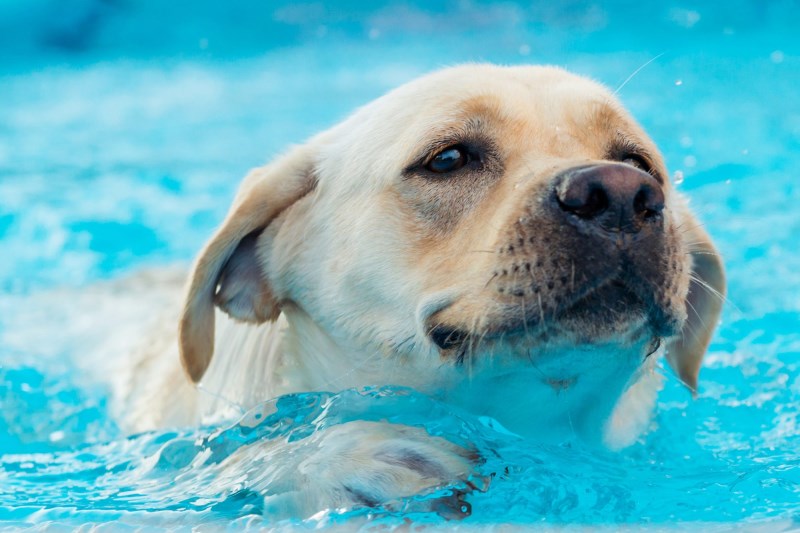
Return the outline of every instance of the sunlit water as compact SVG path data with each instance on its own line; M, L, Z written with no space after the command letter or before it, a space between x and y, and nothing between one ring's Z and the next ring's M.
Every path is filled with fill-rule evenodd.
M106 524L112 529L208 526L235 529L331 525L399 525L407 517L423 523L442 523L419 502L440 496L448 488L382 509L326 512L305 521L274 517L264 499L270 479L259 467L236 480L221 476L218 463L243 445L268 441L280 443L253 457L253 465L280 464L283 453L300 453L319 428L359 419L383 419L424 427L431 433L476 448L485 459L482 474L498 473L487 492L469 496L472 513L461 526L497 523L662 526L684 523L723 529L734 523L774 530L800 522L800 185L800 42L796 37L797 3L734 2L723 13L705 5L651 7L571 4L557 8L438 3L433 7L362 7L355 19L310 6L263 11L273 36L261 36L245 23L241 43L235 30L189 17L184 33L165 34L162 54L141 25L154 17L152 5L111 21L111 30L71 51L44 47L40 39L12 32L22 56L5 47L0 75L0 514L0 527L74 527L83 523ZM631 448L618 453L584 449L577 443L546 447L503 432L491 423L402 388L291 396L262 404L236 423L125 436L109 413L109 391L94 362L124 355L124 346L96 353L125 328L72 297L99 282L151 266L186 264L222 217L242 175L289 144L300 141L392 87L436 67L467 61L556 63L620 89L619 96L663 150L672 173L727 259L730 301L702 372L700 396L693 400L669 373L650 432ZM44 33L60 31L20 8ZM19 13L4 6L7 30ZM656 60L628 81L630 75L655 56ZM113 40L121 28L140 28Z

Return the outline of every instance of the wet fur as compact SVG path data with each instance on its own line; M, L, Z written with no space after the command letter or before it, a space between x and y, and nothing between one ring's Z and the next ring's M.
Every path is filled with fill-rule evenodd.
M661 379L654 368L669 343L668 360L691 389L695 388L701 361L718 316L725 287L723 267L710 240L671 185L657 147L604 87L556 68L470 65L437 72L412 82L365 106L345 121L246 176L229 215L201 253L190 275L183 307L172 310L165 329L137 353L120 389L121 403L132 407L125 421L132 430L207 422L236 416L239 409L285 393L390 384L408 386L498 420L512 431L553 442L573 438L617 448L631 443L646 427ZM469 454L415 430L357 422L345 429L331 429L311 483L298 489L307 506L372 505L470 475ZM621 248L609 240L592 247L576 232L566 231L549 200L554 176L578 165L619 161L628 149L644 155L665 192L664 230L646 239L646 249L630 241ZM433 153L454 143L465 143L481 151L481 164L449 177L433 176L424 167ZM627 283L639 312L604 300L598 287L613 277ZM346 458L325 454L358 434L366 435ZM328 464L341 465L350 481L323 473ZM388 485L371 483L377 469L395 480ZM398 430L407 444L398 452Z

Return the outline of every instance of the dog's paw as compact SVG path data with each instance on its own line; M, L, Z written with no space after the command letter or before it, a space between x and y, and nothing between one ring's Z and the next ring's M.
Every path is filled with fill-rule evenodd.
M489 483L474 471L480 459L477 454L441 438L432 436L420 428L384 423L358 421L335 426L311 436L303 449L304 458L298 462L292 497L299 513L309 517L319 511L363 507L382 508L386 510L399 510L435 512L449 519L463 518L471 513L471 507L464 497L474 490L485 490ZM283 505L289 503L285 495L272 499L272 503ZM431 497L411 498L427 494Z

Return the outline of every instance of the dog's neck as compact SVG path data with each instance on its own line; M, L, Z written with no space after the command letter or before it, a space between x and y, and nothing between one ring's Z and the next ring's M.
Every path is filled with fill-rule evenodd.
M445 398L448 402L460 405L475 414L490 416L514 433L537 440L555 444L577 440L585 443L600 444L613 448L620 448L630 444L647 428L660 384L660 375L655 372L655 356L641 363L638 347L619 348L616 344L585 349L544 350L531 356L532 361L517 361L511 364L497 364L498 354L481 368L473 370L471 379L466 379L447 391Z

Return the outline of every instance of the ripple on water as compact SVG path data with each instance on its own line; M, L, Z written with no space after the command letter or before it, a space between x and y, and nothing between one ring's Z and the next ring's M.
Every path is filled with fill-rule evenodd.
M419 426L462 445L474 447L485 460L479 474L493 477L489 491L469 497L474 513L465 523L489 522L615 524L670 523L676 520L714 522L752 518L777 518L794 511L800 488L800 458L793 448L777 453L731 447L728 443L687 442L686 432L695 429L683 414L688 409L705 409L702 398L695 407L679 400L684 391L667 387L667 399L655 422L658 427L644 441L621 453L599 452L576 445L548 446L527 442L497 428L490 420L474 417L408 389L391 387L338 393L312 393L291 395L260 404L230 426L147 433L61 449L4 454L0 463L0 516L7 521L29 524L53 521L167 525L185 512L199 523L214 524L233 520L242 527L264 526L280 518L283 525L302 524L301 518L290 519L274 514L264 497L276 495L275 481L290 475L295 463L286 458L303 454L306 446L313 446L313 435L323 429L358 419ZM330 512L308 519L315 523L345 523L369 517L387 526L412 515L422 522L438 522L442 518L420 510L419 502L439 497L445 488L381 509ZM21 369L6 376L30 383L32 372ZM238 466L231 467L229 459L236 454Z

